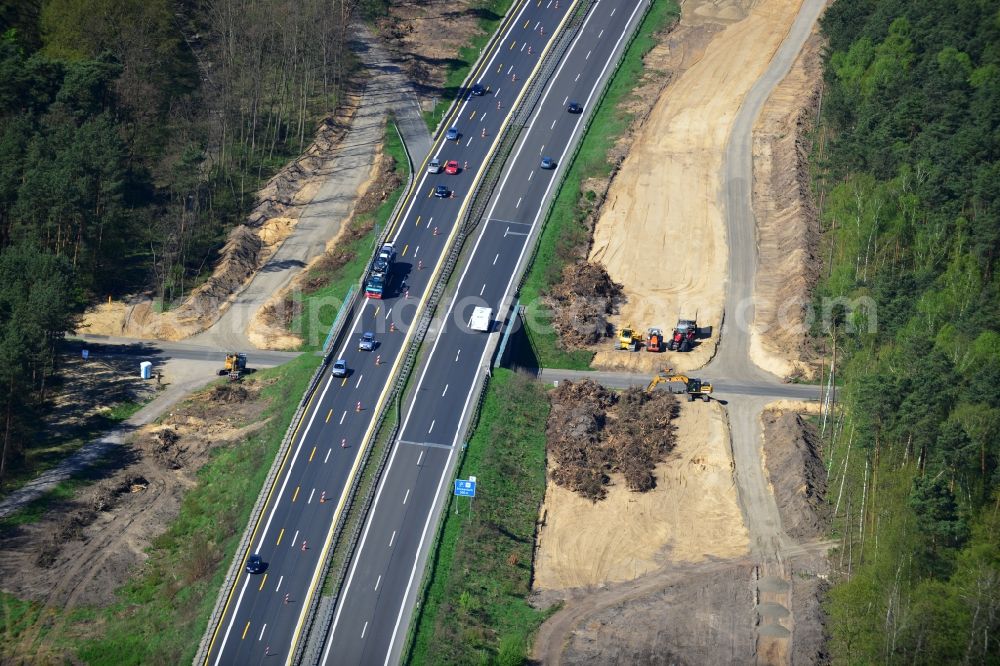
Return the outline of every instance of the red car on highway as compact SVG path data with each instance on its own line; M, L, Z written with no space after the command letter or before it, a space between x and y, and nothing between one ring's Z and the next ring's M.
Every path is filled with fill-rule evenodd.
M446 163L445 167L445 171L447 174L454 175L459 172L459 164L456 160L451 160Z

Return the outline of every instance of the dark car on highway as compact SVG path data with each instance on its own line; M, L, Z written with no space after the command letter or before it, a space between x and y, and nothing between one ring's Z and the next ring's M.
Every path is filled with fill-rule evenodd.
M550 157L544 157L541 159L540 168L543 169L555 169L555 164L554 160Z
M449 141L457 141L459 138L459 133L456 127L450 127L446 132L445 139Z
M262 557L258 554L251 554L247 561L246 571L251 574L259 574L264 570L265 566Z
M477 83L471 87L470 91L473 96L481 96L485 94L486 90L482 85Z
M567 110L570 113L576 114L581 113L583 109L582 105L575 101L569 103Z
M442 185L437 185L434 192L434 196L440 198L448 198L451 194L450 190L446 186Z

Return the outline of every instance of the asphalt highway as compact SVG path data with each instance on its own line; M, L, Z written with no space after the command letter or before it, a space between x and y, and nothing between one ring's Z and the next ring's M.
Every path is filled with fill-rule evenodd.
M228 591L221 620L212 627L206 663L239 665L291 659L302 632L307 605L315 592L333 528L346 499L345 494L360 462L361 444L371 434L373 417L396 370L412 322L420 308L475 181L505 121L553 34L574 3L555 0L520 0L501 27L502 36L481 61L473 79L487 88L484 96L467 95L454 111L449 123L460 131L457 141L445 142L443 133L433 145L432 156L460 163L459 174L427 174L422 164L413 190L392 232L398 258L385 300L367 300L351 323L350 332L337 355L348 362L349 376L342 379L326 375L309 403L258 523L253 528L250 551L237 554L243 562L253 553L262 556L266 568L259 574L242 573ZM503 222L489 222L485 247L496 247L486 274L503 276L505 285L516 260L514 239L525 240ZM553 175L537 169L539 156L530 150L531 159L519 167L536 182L523 189L523 198L500 210L507 220L529 219ZM577 117L566 114L563 99L549 98L546 103L566 127L552 128L553 147L561 145ZM443 410L457 413L469 388L456 383ZM371 353L357 350L357 340L364 331L374 331L380 343ZM421 462L447 458L450 450L422 446L427 452ZM579 69L601 69L602 57L581 61ZM431 196L437 185L446 185L454 196L442 199ZM445 421L428 426L430 435L446 433L448 425ZM494 291L480 296L499 296L502 284ZM470 345L467 358L475 353Z
M332 630L324 649L322 663L331 665L395 663L400 655L437 511L452 489L447 484L461 443L458 439L461 423L470 409L477 377L488 369L489 334L469 330L468 324L473 308L482 305L498 311L512 299L514 273L526 250L530 231L539 224L544 201L551 195L556 171L540 169L540 158L550 156L560 168L582 126L581 115L567 113L567 103L575 100L587 107L595 100L626 35L640 16L644 5L624 0L601 0L591 10L582 29L547 86L528 127L524 130L481 225L479 234L429 353L421 368L413 400L405 414L399 437L384 473L334 617ZM467 111L463 122L475 120ZM500 335L498 322L492 335Z

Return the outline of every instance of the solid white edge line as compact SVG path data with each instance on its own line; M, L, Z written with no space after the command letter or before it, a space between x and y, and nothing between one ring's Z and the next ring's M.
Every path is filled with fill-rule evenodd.
M355 558L346 582L341 600L337 605L337 611L327 639L327 644L322 658L321 663L326 664L333 643L333 639L340 617L341 611L349 593L359 558ZM377 511L378 504L384 484L380 482L375 499L358 548L358 553L363 552L364 546L368 535L372 520ZM563 66L568 59L568 55L572 52L578 42L575 39L569 50L552 77L540 103L539 108L547 97L559 75ZM400 614L395 625L386 660L387 662L398 632L398 627L407 598L409 594L409 588L412 584L413 573L411 571L411 579L404 594L403 602L400 609ZM416 401L413 401L409 406L405 417L399 431L402 434L405 430L410 418L412 414L413 407ZM399 447L394 447L383 477L387 479ZM596 78L595 85L587 99L588 104L593 95L593 91L604 75L604 73L611 62L605 64L600 75ZM600 4L600 0L592 7L592 9L580 30L581 35L590 19L597 13L593 10ZM425 378L430 363L425 363L418 381L417 391ZM460 277L459 285L456 291L460 290L471 264L467 264ZM439 335L435 340L427 360L434 356L439 341L444 337ZM469 256L474 256L478 249L480 243L485 235L485 233L481 233L477 239L471 255ZM521 15L527 7L529 3L525 2L517 17L511 24L511 29L516 25ZM452 301L445 316L445 321L452 315L456 300L452 298ZM513 170L509 167L498 192L502 192L507 180ZM500 197L496 197L486 219L490 219ZM455 448L454 443L449 452L449 456L445 466L446 471L450 466L450 460ZM548 193L555 179L551 179L546 189L546 193L544 198L548 196ZM528 137L526 134L518 150L518 155L524 146ZM493 59L491 58L490 63L482 70L487 72L492 64ZM560 164L568 149L568 144L560 158ZM615 48L612 51L616 50L624 35L617 40ZM536 223L541 214L541 208L536 215L535 222ZM462 414L464 414L471 396L466 400L466 406L463 410ZM421 543L417 551L419 554L424 539L422 535ZM436 504L436 498L433 506L430 515L433 515ZM636 6L636 11L641 7L641 3ZM579 132L579 125L573 131ZM424 537L426 534L426 526L425 524ZM511 163L517 159L516 155ZM631 19L626 25L631 24ZM522 255L523 257L524 248L522 248ZM442 484L445 477L443 475ZM510 280L513 281L513 275ZM438 492L440 495L440 486ZM416 564L413 565L415 570ZM455 439L457 441L457 433Z
M409 579L401 603L384 663L386 666L390 663L393 647L399 632L399 628L413 584L419 560L419 554L422 550L423 546L431 520L435 513L438 500L442 495L442 489L449 472L451 457L456 449L459 432L456 432L446 465L444 466L438 489L424 525L424 529L416 551L416 555ZM607 61L600 74L596 77L594 85L587 99L588 105L611 63ZM512 274L501 300L506 300L516 275ZM626 28L631 25L642 3L637 3L636 7L629 19L625 24ZM619 37L611 51L612 55L618 49L625 35L624 31ZM558 78L558 71L552 78L544 96L542 102ZM473 392L470 392L462 411L462 418L466 414ZM555 179L551 179L542 200L546 200L548 196ZM525 243L515 267L519 265L529 244ZM533 222L532 227L537 224L544 208L540 207ZM564 158L573 142L569 141L563 151L560 161ZM488 344L484 349L480 361L479 367L481 367L489 348ZM433 350L427 359L425 367L429 366L434 354ZM578 42L574 41L565 58L568 59L569 54ZM455 294L461 293L461 281L456 289ZM503 190L501 186L496 198L499 199ZM578 124L573 133L581 131ZM492 207L487 219L492 218ZM586 21L581 28L581 34L586 25ZM522 146L528 140L526 134ZM587 20L594 15L593 9ZM411 405L411 411L416 401L415 399ZM480 239L487 234L480 233ZM474 264L471 259L467 266ZM475 257L475 250L470 256ZM542 107L541 101L538 108ZM596 8L598 2L593 6ZM465 276L463 273L463 281ZM440 340L442 336L437 339Z

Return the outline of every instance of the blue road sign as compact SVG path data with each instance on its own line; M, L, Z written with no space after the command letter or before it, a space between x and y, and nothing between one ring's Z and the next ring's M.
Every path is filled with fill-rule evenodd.
M456 479L454 483L454 495L458 496L475 497L476 491L476 480L466 480Z

